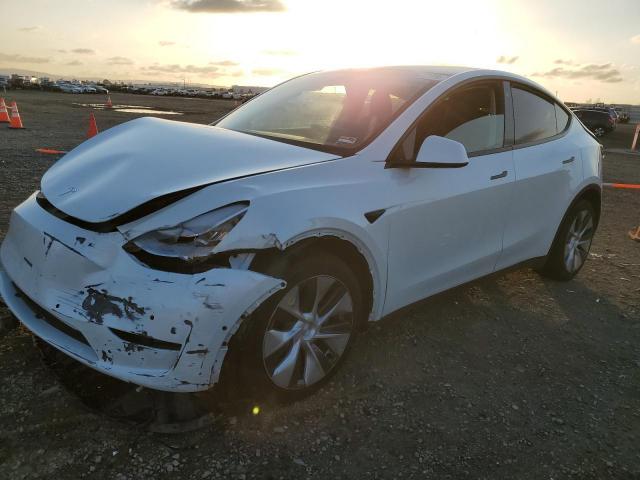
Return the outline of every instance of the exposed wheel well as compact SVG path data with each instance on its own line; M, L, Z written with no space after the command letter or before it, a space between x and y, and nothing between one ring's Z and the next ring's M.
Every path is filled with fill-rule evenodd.
M321 251L332 254L345 261L353 270L361 284L365 303L364 310L367 314L363 318L363 326L365 326L373 305L373 278L367 260L359 250L349 241L333 236L321 236L301 240L283 251L278 249L270 249L258 252L251 266L251 270L262 272L266 271L267 266L271 266L275 263L280 264L279 268L286 268L288 263L302 256Z

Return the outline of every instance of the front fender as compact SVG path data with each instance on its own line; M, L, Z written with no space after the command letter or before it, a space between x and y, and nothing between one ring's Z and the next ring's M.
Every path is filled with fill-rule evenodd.
M386 254L370 232L362 226L344 219L332 217L305 219L299 223L275 221L271 224L273 228L266 228L263 224L259 228L250 221L243 221L243 228L234 229L231 233L219 247L219 251L244 251L261 250L275 248L284 251L303 240L316 237L331 237L338 238L353 245L365 259L369 267L373 285L373 301L370 321L381 319L386 289ZM386 232L388 231L388 224L385 218L378 227ZM265 218L258 215L253 215L257 218L261 218L261 225Z

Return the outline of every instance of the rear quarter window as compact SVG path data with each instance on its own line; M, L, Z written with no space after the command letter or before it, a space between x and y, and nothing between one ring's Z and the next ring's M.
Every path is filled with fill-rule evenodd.
M570 117L564 109L560 105L556 104L555 105L556 116L557 134L563 132L566 128L569 122Z

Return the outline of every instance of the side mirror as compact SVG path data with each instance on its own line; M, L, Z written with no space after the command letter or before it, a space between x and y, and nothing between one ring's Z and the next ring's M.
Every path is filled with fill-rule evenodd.
M460 168L468 165L469 161L465 147L459 142L438 136L433 135L426 138L422 144L418 152L415 163L409 166L416 168Z

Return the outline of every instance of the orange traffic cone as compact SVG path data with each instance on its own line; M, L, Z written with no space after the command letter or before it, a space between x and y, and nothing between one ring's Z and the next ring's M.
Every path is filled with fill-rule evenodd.
M110 96L108 96L107 99L105 106L107 108L113 108L113 105Z
M98 134L98 130L94 114L90 112L89 123L89 128L87 134L87 138L91 138L96 135Z
M22 124L17 105L15 101L11 103L11 112L10 123L9 128L14 129L22 129L24 128Z
M0 123L10 123L10 120L6 104L5 103L4 98L0 98Z

